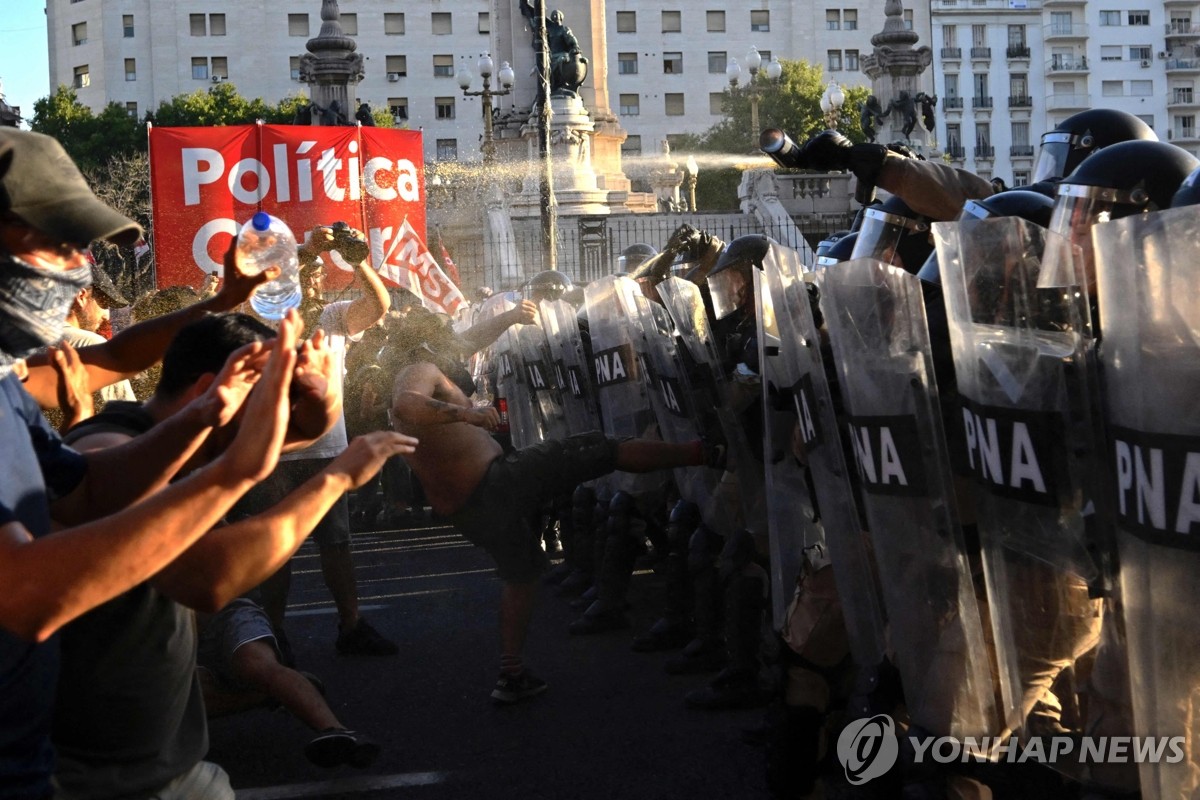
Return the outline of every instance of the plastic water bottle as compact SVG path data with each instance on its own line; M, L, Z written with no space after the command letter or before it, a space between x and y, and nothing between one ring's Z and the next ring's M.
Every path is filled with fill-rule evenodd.
M255 312L264 319L281 320L288 310L299 305L301 298L299 279L298 247L294 235L283 221L260 210L242 227L237 237L243 271L254 276L273 266L279 266L281 271L278 277L256 288L250 299L250 303Z

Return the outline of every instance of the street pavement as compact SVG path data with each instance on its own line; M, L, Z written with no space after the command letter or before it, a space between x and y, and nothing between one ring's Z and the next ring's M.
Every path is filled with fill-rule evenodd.
M270 800L302 797L521 800L756 800L767 798L761 752L742 741L742 731L759 725L762 711L700 712L684 708L683 694L706 683L707 676L668 676L663 669L667 653L643 654L630 650L632 636L652 624L663 596L662 578L644 570L633 579L631 629L587 637L571 637L566 628L579 614L549 590L543 591L531 627L525 662L550 683L548 693L515 707L496 708L488 697L498 672L497 598L500 586L488 557L447 527L426 521L407 528L354 534L354 552L364 616L402 648L398 657L339 657L334 651L336 615L321 578L315 546L308 542L296 556L287 628L299 667L323 678L333 710L347 727L368 733L383 745L383 753L370 769L322 769L307 762L301 752L312 734L285 711L256 710L212 721L210 759L227 769L240 800Z

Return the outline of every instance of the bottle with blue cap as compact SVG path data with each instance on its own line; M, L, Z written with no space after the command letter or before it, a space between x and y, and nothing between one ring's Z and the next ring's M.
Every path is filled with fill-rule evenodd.
M237 245L243 270L250 275L255 275L273 266L281 268L278 277L256 288L250 299L251 306L257 314L265 319L274 320L282 319L288 310L299 305L301 298L297 241L289 228L282 220L260 210L239 231Z

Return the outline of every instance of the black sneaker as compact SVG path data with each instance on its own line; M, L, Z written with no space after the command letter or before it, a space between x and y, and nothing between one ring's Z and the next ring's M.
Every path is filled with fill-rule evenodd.
M497 705L511 705L537 696L545 692L548 687L547 683L533 674L528 670L524 670L519 675L513 676L503 672L490 696Z
M308 761L325 768L331 768L344 764L359 768L369 767L376 759L381 751L380 746L370 738L357 732L338 728L332 728L322 731L305 746L304 753Z
M398 653L398 645L385 638L361 616L355 627L349 631L339 628L339 633L335 644L337 652L342 655L356 655L383 656L394 655Z

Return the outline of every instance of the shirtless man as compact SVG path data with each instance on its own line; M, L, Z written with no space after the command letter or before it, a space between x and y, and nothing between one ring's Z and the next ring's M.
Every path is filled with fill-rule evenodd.
M522 652L539 576L548 562L538 535L528 524L528 509L548 499L573 490L576 485L616 470L642 472L716 462L719 448L708 448L701 442L676 444L640 439L617 441L597 432L544 442L506 455L489 433L497 429L500 419L495 407L475 407L467 397L473 386L455 384L446 374L455 374L452 333L447 332L437 341L411 342L396 364L392 409L393 427L422 441L420 447L405 457L421 483L434 512L445 517L471 542L486 549L496 562L503 585L500 601L501 673L491 698L499 704L512 704L544 692L548 685L523 667Z

